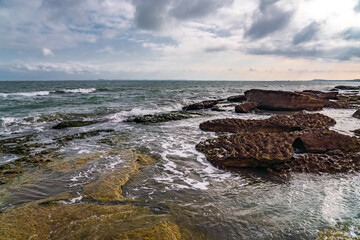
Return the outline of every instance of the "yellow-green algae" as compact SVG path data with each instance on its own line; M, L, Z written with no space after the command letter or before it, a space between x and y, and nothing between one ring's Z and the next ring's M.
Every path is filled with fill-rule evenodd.
M155 159L149 156L137 154L133 151L122 151L117 153L122 158L129 159L128 164L120 169L116 169L112 172L101 175L97 180L84 186L81 196L96 200L96 203L88 202L83 202L72 204L65 204L65 202L69 202L74 198L79 197L79 195L74 196L68 193L63 194L45 199L24 204L15 208L6 210L0 214L0 239L121 239L207 239L207 237L199 233L193 232L184 227L181 227L173 221L170 214L154 214L148 208L131 204L131 200L125 198L122 194L122 188L130 178L132 174L134 174L139 170L141 166L150 164L155 162ZM89 159L99 156L97 153L86 157L79 157L78 162L73 159L68 159L59 165L55 164L54 169L67 169L80 166L87 163ZM122 204L115 205L107 204L116 200L128 200ZM53 167L50 164L46 167Z
M359 240L360 238L360 226L359 224L355 224L351 222L348 222L344 223L337 223L335 227L324 229L323 231L319 232L318 237L319 240Z

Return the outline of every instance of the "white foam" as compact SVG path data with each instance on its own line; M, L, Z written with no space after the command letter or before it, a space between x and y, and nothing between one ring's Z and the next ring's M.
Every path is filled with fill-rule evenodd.
M84 94L94 92L97 90L94 88L90 88L86 89L82 88L77 88L79 89L66 89L62 90L63 92L68 93L82 93Z
M25 92L9 93L0 93L0 97L6 98L7 97L15 97L19 96L24 97L30 97L41 96L45 96L50 94L50 91L37 91L35 92Z
M174 104L176 105L171 105L162 107L154 108L140 108L136 107L132 109L129 111L124 111L113 114L108 117L109 120L113 122L122 122L129 118L129 117L138 116L149 115L158 114L166 112L175 111L180 110L182 105L180 104Z

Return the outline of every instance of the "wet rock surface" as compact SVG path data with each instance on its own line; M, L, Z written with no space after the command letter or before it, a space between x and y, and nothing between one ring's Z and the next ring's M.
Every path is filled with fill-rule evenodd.
M280 162L288 161L292 156L292 144L296 136L288 133L264 133L258 132L256 133L239 133L228 136L221 136L215 139L210 139L198 144L196 147L197 150L204 153L209 161L217 165L228 167L267 167Z
M281 177L288 177L291 172L310 173L352 173L360 170L360 142L358 138L341 134L337 132L328 130L328 128L336 123L335 120L321 114L309 114L302 112L288 116L284 115L276 116L263 120L219 119L206 122L199 124L202 130L221 132L230 132L235 134L229 135L221 135L214 139L209 139L196 145L196 149L204 154L210 162L216 165L226 167L238 167L242 168L253 167L261 167L266 168L269 173Z
M59 123L51 128L53 129L61 129L73 127L79 127L91 125L99 123L99 121L66 121Z
M337 85L339 86L335 86L334 89L343 90L359 90L360 88L359 86L351 86L341 85Z
M231 96L227 98L227 101L230 102L242 102L246 101L246 99L245 95L237 95L235 96Z
M152 114L148 115L138 116L131 117L126 120L127 122L144 123L146 124L164 122L173 121L191 118L196 117L203 116L204 114L196 112L195 112L194 112L174 111L174 112L159 114Z
M322 99L331 99L336 100L338 95L338 92L326 92L311 90L305 90L301 93L303 94L311 96L315 98Z
M360 119L360 109L358 109L353 115L353 117Z
M206 100L208 101L204 101L197 103L196 103L186 106L182 108L185 111L194 110L198 110L210 108L214 107L217 103L218 105L219 100Z
M253 89L245 92L246 100L250 102L256 102L259 109L271 110L288 111L295 111L306 110L313 111L320 110L326 106L326 101L321 99L314 98L308 95L293 92L283 91L263 90L257 89Z
M235 112L240 113L249 113L257 107L259 105L255 102L246 102L241 104L240 104L235 107Z
M280 177L288 178L291 172L300 173L310 173L319 174L326 173L330 174L347 173L354 173L360 171L360 153L344 153L340 151L335 151L333 152L329 152L326 154L305 154L294 156L290 161L280 164L276 164L267 169L268 171L273 174Z
M19 157L12 162L0 165L0 185L10 182L15 178L30 170L38 168L52 162L59 154L57 151L63 146L69 142L78 139L83 139L103 135L101 134L107 135L115 130L109 129L100 129L91 131L56 137L47 142L37 142L37 139L35 135L29 135L4 139L0 140L0 153L5 154L13 154Z
M296 131L308 128L326 128L335 125L336 121L324 115L316 113L317 114L309 114L302 112L291 115L280 115L274 116L264 120L247 120L234 118L220 119L204 122L200 124L200 129L205 131L224 132L252 132L256 131L265 132L287 132Z

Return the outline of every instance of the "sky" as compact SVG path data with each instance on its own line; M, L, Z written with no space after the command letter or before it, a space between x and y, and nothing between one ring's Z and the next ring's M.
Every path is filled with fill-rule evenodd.
M186 0L0 0L0 80L55 80L106 79L211 80L300 80L323 79L335 80L360 78L360 0Z

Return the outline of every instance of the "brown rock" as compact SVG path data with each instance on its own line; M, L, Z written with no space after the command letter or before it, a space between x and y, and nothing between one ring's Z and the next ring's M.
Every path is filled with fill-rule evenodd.
M297 131L308 128L327 128L331 126L335 125L336 121L324 115L318 113L314 114L309 114L302 112L300 112L295 114L287 116L288 115L282 115L274 116L270 118L262 120L248 120L232 118L222 119L218 119L201 123L199 128L205 131L224 132L233 132L231 133L240 132L286 132Z
M247 102L240 104L235 107L235 111L238 113L248 113L250 112L256 108L258 104L254 102Z
M292 144L296 136L288 133L239 133L229 136L221 136L215 139L210 139L200 143L196 147L197 150L205 154L208 160L214 164L227 167L267 167L277 163L289 161L293 155Z
M259 109L269 110L288 111L293 111L306 110L313 111L320 110L325 107L327 101L321 99L317 99L312 97L308 95L292 92L282 91L262 90L258 89L253 89L245 92L246 100L252 102L257 102Z
M231 96L227 98L227 101L232 102L241 102L246 101L246 99L244 95L237 95L235 96Z
M313 173L317 174L326 173L334 174L341 173L352 173L360 171L360 153L342 153L338 151L334 151L327 154L310 154L298 155L294 157L291 161L284 163L274 165L268 168L267 170L274 175L287 178L289 177L291 172L304 173Z
M211 108L216 105L219 101L217 100L207 100L209 101L204 101L197 103L192 104L184 107L182 108L184 111L193 110L199 110L209 108Z
M325 153L332 150L339 150L343 152L353 152L360 151L360 143L358 138L345 135L338 133L334 131L326 130L311 130L302 132L300 136L296 139L293 146L303 152L312 153Z
M304 90L302 93L306 95L312 96L312 97L320 99L332 99L336 100L338 95L338 92L326 92L310 90Z

